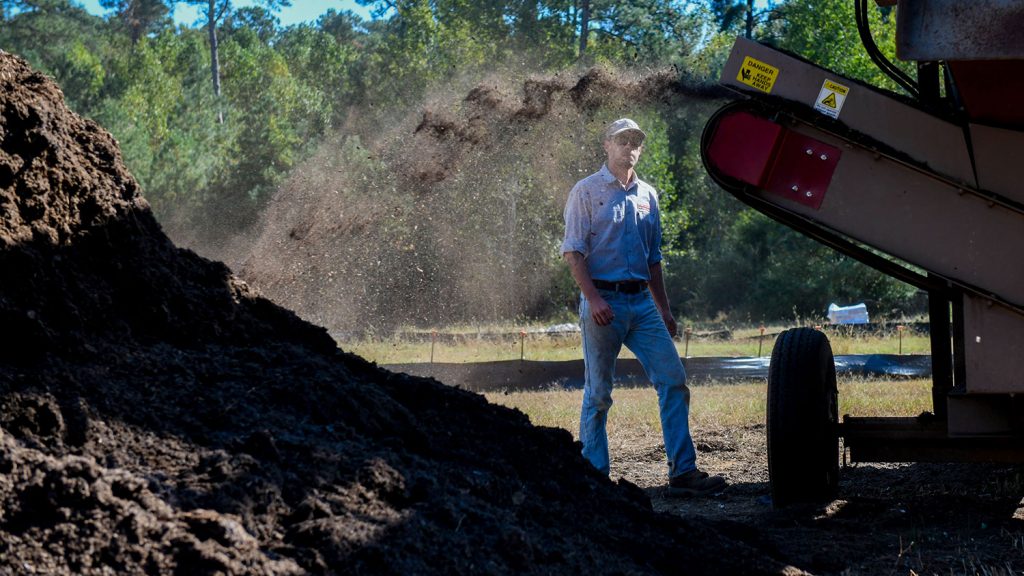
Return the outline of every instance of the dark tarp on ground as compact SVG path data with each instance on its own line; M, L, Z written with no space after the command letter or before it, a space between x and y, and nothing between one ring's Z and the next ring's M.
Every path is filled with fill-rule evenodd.
M536 390L552 388L578 389L583 387L583 360L554 361L509 360L477 363L424 363L392 364L384 366L388 370L436 379L447 384L479 392L510 390ZM905 355L873 354L869 355L841 355L835 357L837 374L879 377L910 378L927 378L931 376L931 355ZM693 357L684 359L690 383L699 384L711 381L724 381L731 382L764 380L768 377L769 357L730 358L724 357ZM620 386L645 386L649 384L640 363L634 359L618 359L616 366L616 383Z

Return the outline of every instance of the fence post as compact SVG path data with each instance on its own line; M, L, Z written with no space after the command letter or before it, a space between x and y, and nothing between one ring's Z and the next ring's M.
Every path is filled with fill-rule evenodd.
M431 338L430 359L430 363L433 364L434 362L434 352L436 340L437 333L436 329L431 332Z
M904 329L904 325L897 325L898 339L899 344L898 345L898 354L902 356L902 336Z
M765 328L762 324L759 329L760 330L759 343L758 353L758 357L762 357L762 351L763 339L765 332Z
M687 358L689 357L688 353L688 349L691 333L690 327L686 327L684 331L685 339L684 337L685 342L684 347L684 357Z
M521 330L520 333L521 352L521 356L520 360L523 361L525 358L524 347L524 343L526 334L526 330Z

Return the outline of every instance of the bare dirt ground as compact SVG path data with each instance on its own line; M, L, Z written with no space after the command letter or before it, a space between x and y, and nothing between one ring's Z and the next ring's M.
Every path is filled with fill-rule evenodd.
M647 492L655 510L690 519L711 521L729 535L746 538L787 563L816 574L874 575L878 574L995 575L1024 573L1024 466L949 464L860 464L843 469L837 499L820 505L805 505L777 510L772 508L769 494L764 427L758 425L741 429L708 429L695 432L701 468L727 477L731 485L723 494L703 499L667 498L664 494L665 457L659 437L640 438L613 453L612 478L625 478Z

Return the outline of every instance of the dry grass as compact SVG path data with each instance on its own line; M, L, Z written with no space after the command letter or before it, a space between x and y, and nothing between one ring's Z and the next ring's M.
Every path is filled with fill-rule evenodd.
M582 359L582 348L578 336L553 337L528 333L521 342L518 336L510 334L496 341L469 335L461 335L456 342L438 341L432 345L430 341L412 342L396 339L382 341L374 340L360 340L338 343L343 349L380 364L392 364L426 362L453 363L466 363L521 359L554 361Z
M518 330L504 325L474 332L467 328L453 329L432 344L429 333L422 335L423 340L415 342L398 338L384 340L364 339L338 342L341 348L381 364L428 362L463 363L518 359L554 361L581 359L582 351L579 334L552 336L540 333L531 333L521 336ZM834 354L895 354L901 351L905 354L930 354L930 343L927 336L903 332L901 343L899 333L863 334L841 329L826 328ZM680 356L750 357L770 355L775 336L771 336L782 329L775 327L761 340L756 329L736 330L734 339L720 340L692 337L687 345L685 338L675 343ZM633 354L624 348L620 357L633 358ZM503 333L497 337L488 337L487 333Z
M931 390L932 383L930 379L900 380L895 381L853 378L840 380L839 389L840 416L847 414L860 417L881 416L915 416L932 409Z
M750 384L712 384L691 387L691 424L696 429L727 429L742 428L764 423L766 408L766 385L762 383ZM915 416L931 407L931 382L927 380L872 380L845 378L839 381L840 414L863 416ZM563 428L578 436L579 414L582 390L496 393L486 395L490 401L518 409L527 414L535 425ZM614 394L614 405L609 415L608 428L610 443L627 443L630 438L660 436L657 396L653 389L645 388L617 389Z
M763 444L766 403L766 383L745 384L711 384L692 387L690 421L693 437L704 466L714 472L755 482L767 482L767 466L762 449L754 459L735 456L739 447ZM663 484L666 466L656 393L651 388L631 388L615 390L613 407L608 416L608 435L612 477L623 477L640 486L651 487ZM905 416L918 414L930 406L930 382L925 380L903 381L877 381L858 379L842 379L839 384L840 413L862 416ZM548 391L487 394L489 401L520 409L537 425L564 428L577 440L582 390L568 391Z

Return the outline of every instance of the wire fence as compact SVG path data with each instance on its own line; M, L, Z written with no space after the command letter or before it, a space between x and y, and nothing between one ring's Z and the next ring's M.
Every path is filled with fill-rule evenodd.
M380 363L510 360L550 360L582 357L581 337L578 325L566 323L543 327L526 327L519 329L475 330L409 330L397 332L386 337L338 340L344 348L354 348ZM770 353L777 336L791 326L765 326L732 328L717 327L698 329L683 325L675 340L681 357L702 356L762 357ZM928 334L928 322L887 322L850 325L812 325L825 332L838 346L836 354L927 352L921 349L920 336ZM860 352L850 343L872 339L872 349ZM917 344L904 351L904 337L917 336Z

